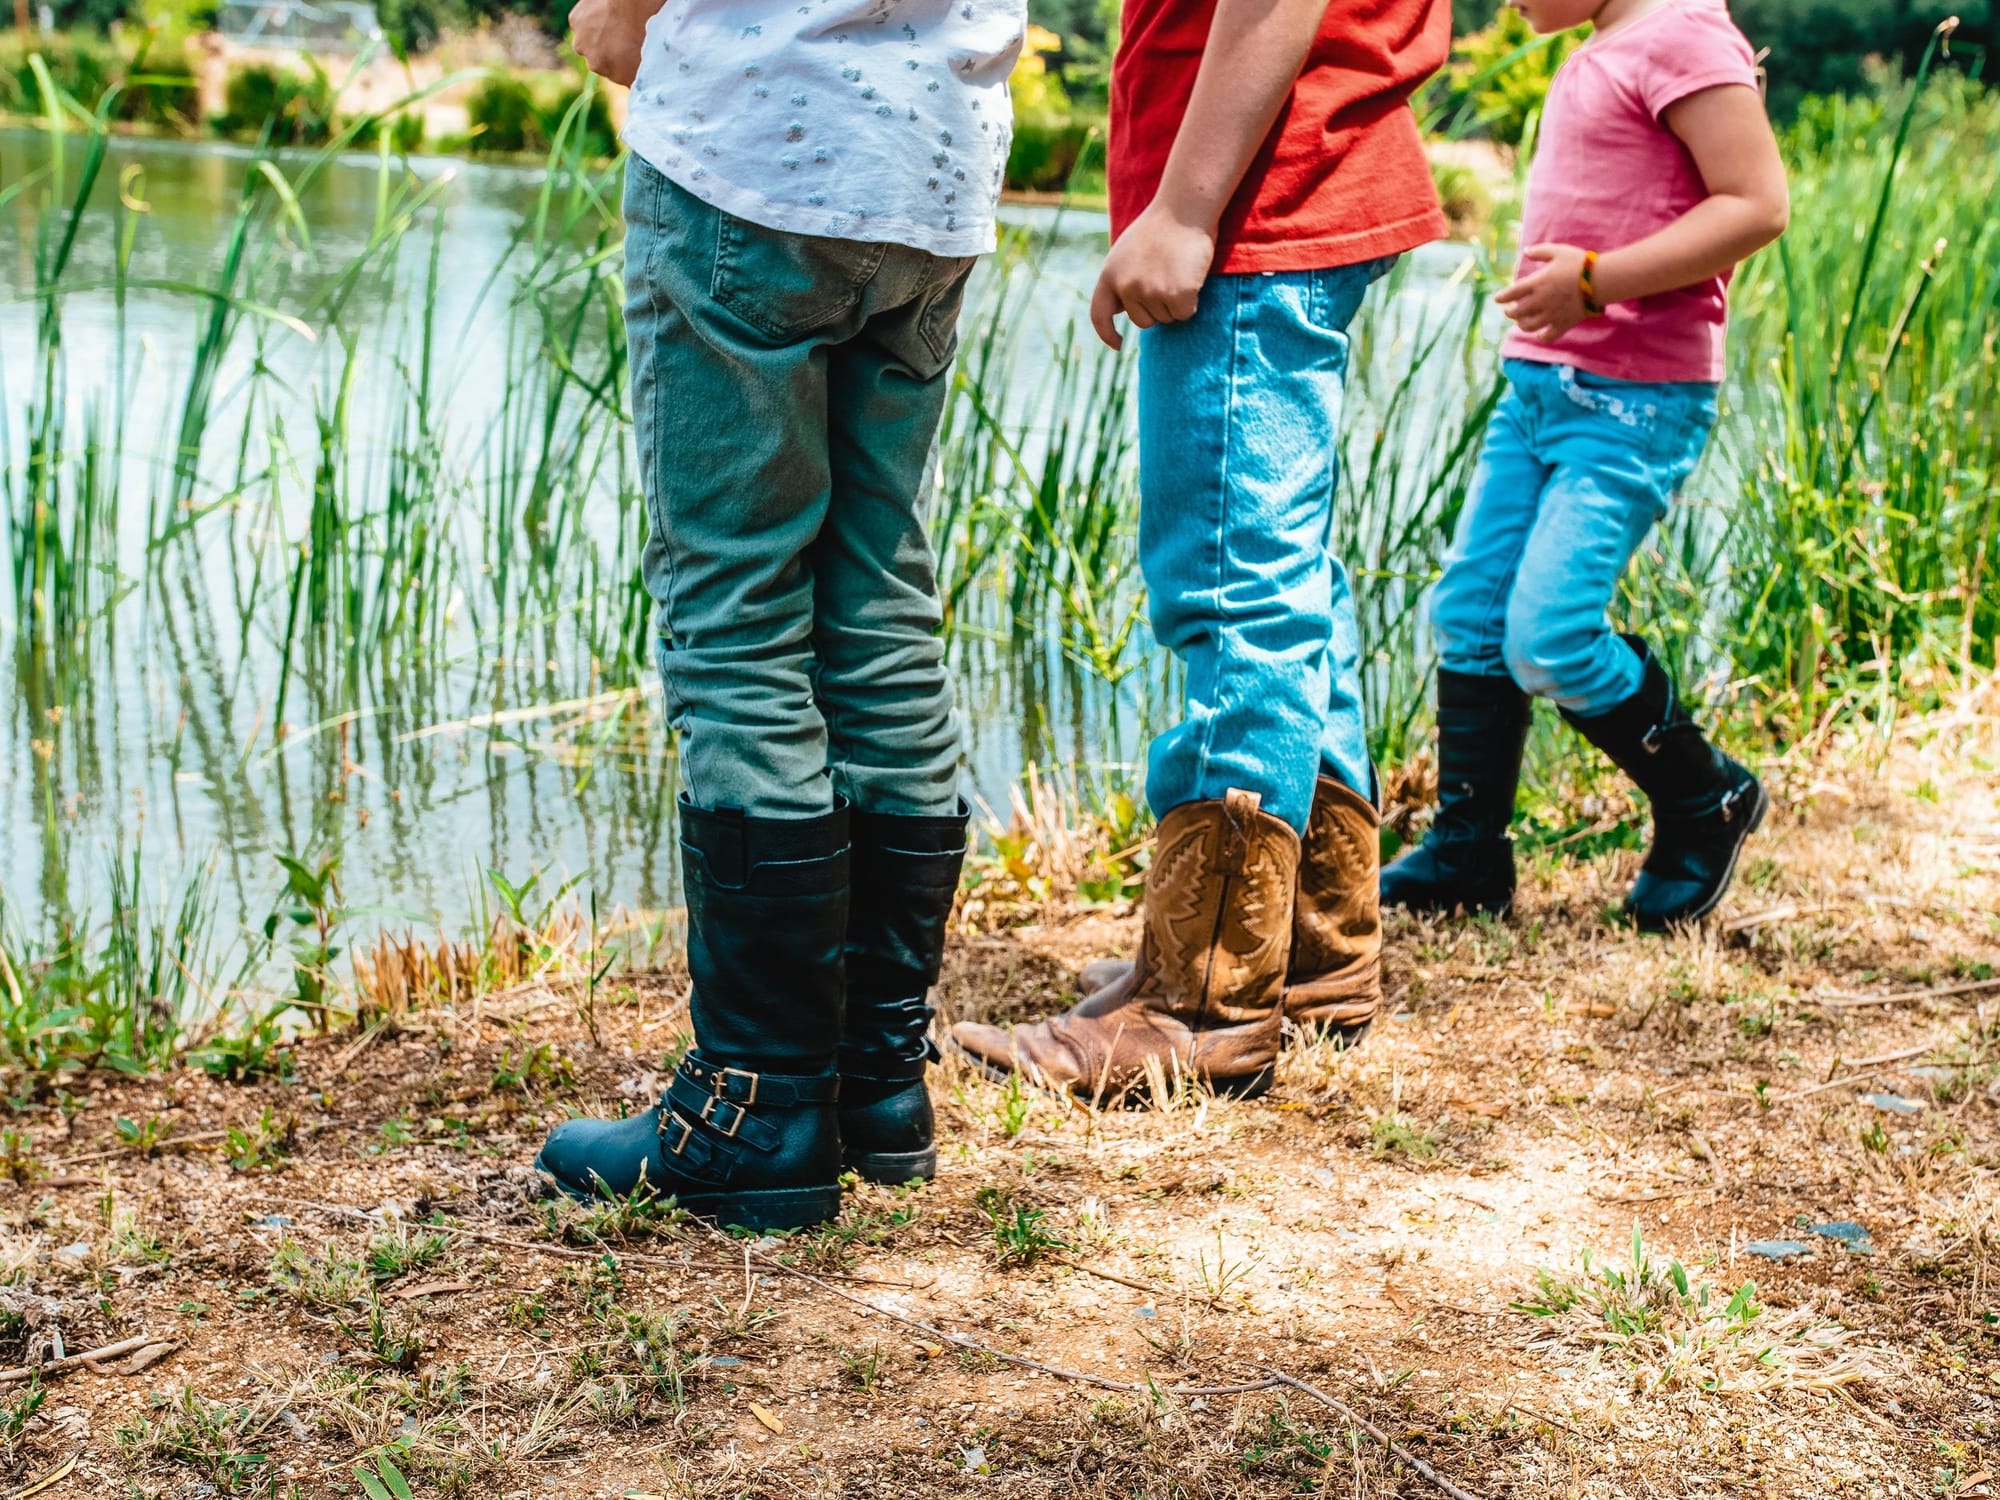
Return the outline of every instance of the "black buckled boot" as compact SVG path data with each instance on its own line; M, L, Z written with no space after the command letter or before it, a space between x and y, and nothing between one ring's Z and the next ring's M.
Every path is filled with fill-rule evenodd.
M965 854L969 808L950 818L851 813L853 871L846 944L846 1004L839 1051L841 1139L844 1163L866 1180L889 1185L934 1177L937 1157L931 1102L924 1081L928 1064L938 1056L930 1035L932 1012L927 993L936 982Z
M642 1183L696 1215L755 1230L792 1229L832 1219L839 1211L838 1050L849 889L848 810L801 820L752 818L735 809L698 811L683 798L680 807L694 1045L656 1107L625 1120L571 1120L551 1133L536 1163L573 1196L626 1196Z
M1635 695L1603 714L1584 718L1564 710L1568 723L1619 766L1650 799L1654 823L1653 844L1625 903L1625 911L1643 931L1662 931L1675 924L1695 921L1714 909L1728 887L1744 842L1762 823L1770 805L1767 791L1752 772L1711 745L1680 704L1670 677L1643 640L1628 634L1624 638L1643 663L1642 683Z
M1395 858L1381 873L1381 903L1427 912L1505 913L1511 906L1517 877L1509 832L1531 716L1531 701L1510 675L1478 676L1442 669L1437 672L1438 765L1439 802L1437 812L1420 845Z

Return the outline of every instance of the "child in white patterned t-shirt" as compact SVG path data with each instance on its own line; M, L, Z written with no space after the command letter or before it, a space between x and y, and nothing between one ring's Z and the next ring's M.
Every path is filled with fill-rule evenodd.
M695 1044L656 1108L626 1121L573 1121L552 1134L537 1163L570 1192L627 1194L642 1182L692 1211L751 1228L795 1228L836 1214L843 1168L886 1183L931 1175L936 1159L927 1091L929 1003L966 838L952 695L943 665L934 559L922 521L970 258L993 248L995 207L1010 134L1007 80L1025 33L1025 0L825 0L752 10L716 0L583 0L571 14L578 51L604 76L629 84L626 270L634 420L651 528L643 569L657 606L656 650L684 776L680 815Z

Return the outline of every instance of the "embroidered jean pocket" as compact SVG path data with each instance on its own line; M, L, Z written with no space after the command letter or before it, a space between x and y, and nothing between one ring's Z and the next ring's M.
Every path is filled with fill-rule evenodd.
M778 341L792 342L852 315L880 265L887 246L883 244L795 234L755 225L724 212L718 212L712 293L716 301L746 323Z
M1567 365L1556 366L1558 380L1566 397L1580 408L1595 413L1637 433L1652 434L1660 429L1662 415L1662 400L1659 388L1602 376Z

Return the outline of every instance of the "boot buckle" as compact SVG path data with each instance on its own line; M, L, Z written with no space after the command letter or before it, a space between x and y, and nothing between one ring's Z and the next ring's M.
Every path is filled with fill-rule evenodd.
M725 1067L711 1074L710 1079L714 1100L718 1102L726 1100L729 1093L728 1077L733 1076L749 1080L749 1091L747 1097L740 1102L743 1107L754 1106L757 1101L760 1077L758 1073L729 1067ZM705 1106L702 1119L707 1122L707 1110Z
M679 1140L667 1150L667 1154L673 1156L681 1156L693 1133L693 1127L685 1118L676 1113L670 1113L667 1121L680 1126L681 1132ZM661 1136L664 1145L666 1125L663 1121Z
M735 1139L747 1116L747 1109L742 1106L730 1105L730 1101L723 1099L719 1087L717 1093L703 1104L699 1114L700 1122L716 1130L726 1139ZM737 1112L725 1127L716 1117L717 1110L724 1106L735 1107ZM754 1103L754 1081L752 1100Z
M1641 737L1640 743L1643 749L1649 754L1656 754L1660 747L1660 738L1667 726L1663 724L1655 724L1647 729Z

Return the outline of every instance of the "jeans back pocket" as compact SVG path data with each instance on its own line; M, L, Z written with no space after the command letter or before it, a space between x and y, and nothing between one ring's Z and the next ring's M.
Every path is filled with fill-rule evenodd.
M884 244L796 234L757 225L719 211L711 292L716 302L743 321L777 341L792 342L831 325L855 312L887 249Z

